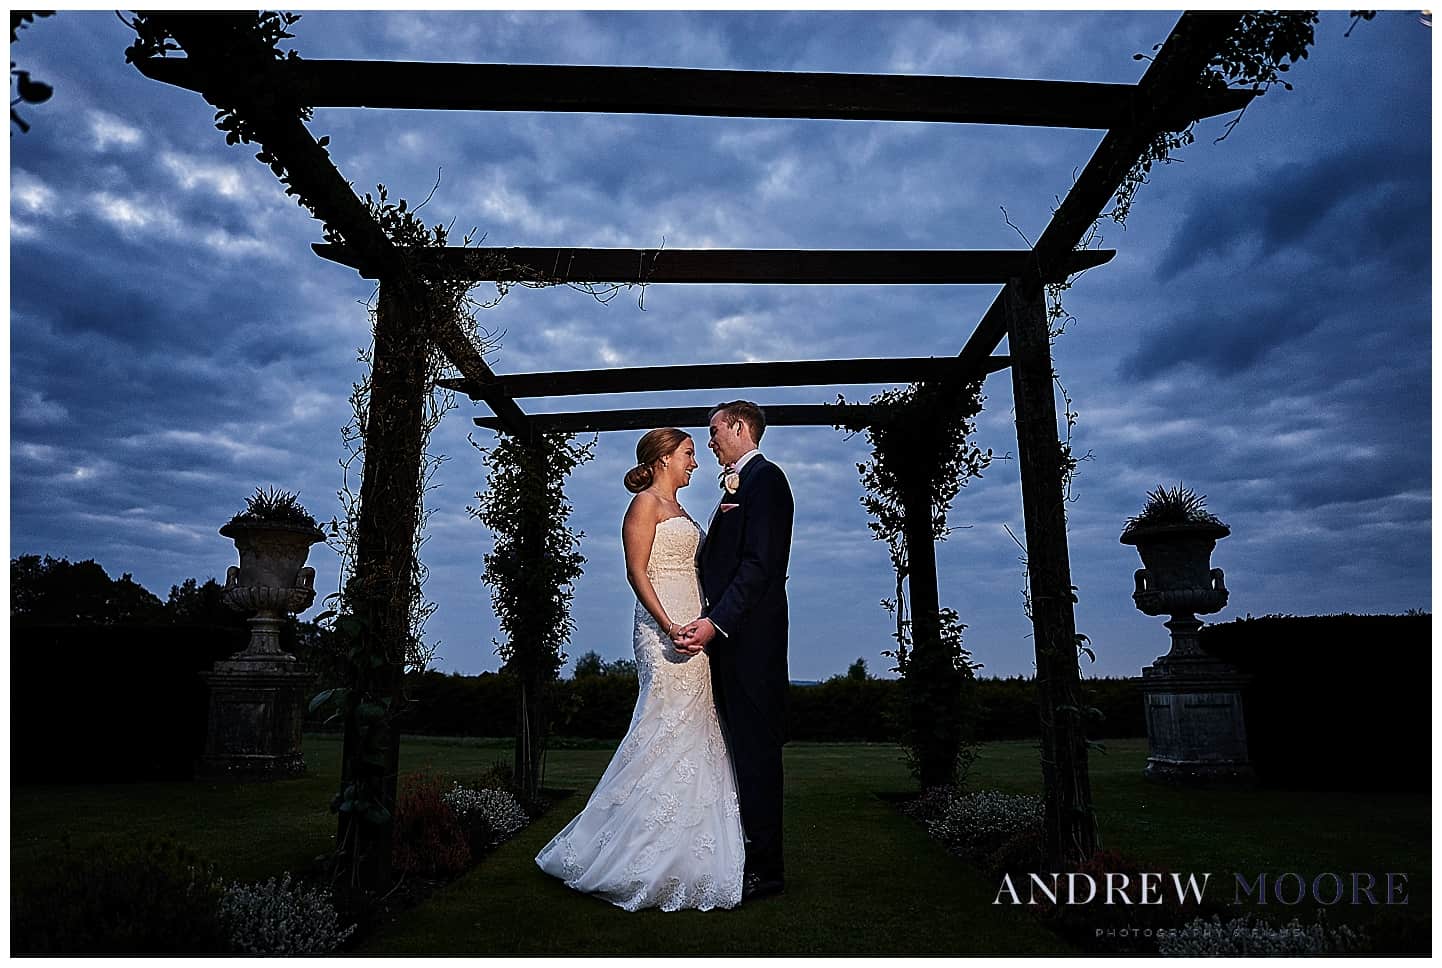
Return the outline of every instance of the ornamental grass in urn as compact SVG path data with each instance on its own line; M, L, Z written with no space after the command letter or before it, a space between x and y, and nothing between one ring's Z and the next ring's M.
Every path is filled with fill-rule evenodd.
M227 585L254 588L289 589L310 587L313 570L304 568L311 545L325 538L313 516L300 504L296 494L272 488L257 489L255 495L248 498L246 507L218 531L234 541L240 556L238 574L228 575Z
M1230 528L1205 509L1205 497L1179 483L1174 489L1160 486L1148 493L1148 499L1140 513L1129 518L1120 537L1121 543L1135 545L1145 567L1136 572L1136 588L1133 597L1137 607L1146 614L1166 614L1181 615L1216 612L1225 606L1228 595L1222 570L1210 568L1210 556L1218 540L1230 534Z

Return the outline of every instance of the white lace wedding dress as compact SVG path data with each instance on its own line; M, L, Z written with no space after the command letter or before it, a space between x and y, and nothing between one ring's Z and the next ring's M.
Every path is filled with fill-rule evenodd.
M536 856L536 864L574 889L599 896L629 911L658 906L663 911L736 907L741 900L744 859L744 842L733 770L713 703L708 655L703 652L689 658L676 653L670 639L640 603L636 603L633 644L639 677L639 697L628 731L583 810ZM703 531L687 516L677 516L658 523L647 573L671 621L685 624L701 614L701 597L694 558Z

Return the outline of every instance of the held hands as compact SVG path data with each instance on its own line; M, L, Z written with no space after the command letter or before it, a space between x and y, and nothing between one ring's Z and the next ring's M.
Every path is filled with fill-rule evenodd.
M707 644L716 636L717 630L708 618L700 618L683 627L672 625L671 636L677 652L684 655L694 655L702 651Z

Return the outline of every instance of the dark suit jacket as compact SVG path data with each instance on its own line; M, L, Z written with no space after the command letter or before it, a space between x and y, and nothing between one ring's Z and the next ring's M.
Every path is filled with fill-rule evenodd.
M709 648L713 677L719 681L718 704L723 717L760 715L780 742L784 734L784 721L789 679L787 663L788 607L785 588L793 526L794 500L782 469L758 454L743 466L738 492L721 500L740 505L733 510L717 512L696 555L708 616L726 634L716 637Z

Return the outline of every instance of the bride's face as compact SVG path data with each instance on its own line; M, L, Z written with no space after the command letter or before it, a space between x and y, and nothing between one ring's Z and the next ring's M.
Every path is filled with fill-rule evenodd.
M667 457L665 467L678 489L688 485L693 471L698 467L695 457L695 448L694 441L688 437Z

